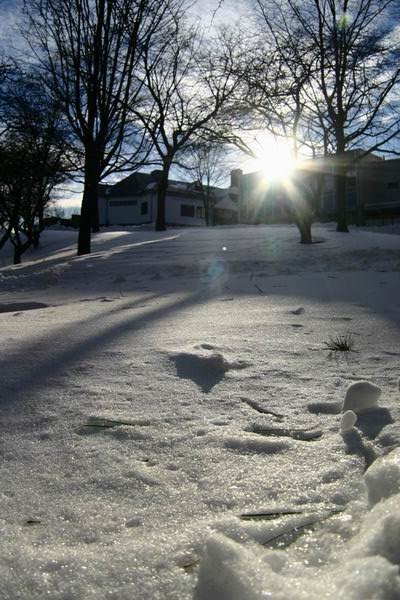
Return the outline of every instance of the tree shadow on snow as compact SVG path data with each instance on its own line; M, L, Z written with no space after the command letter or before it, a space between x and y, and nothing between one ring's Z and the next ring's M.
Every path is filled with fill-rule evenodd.
M21 401L26 407L26 399L29 403L34 399L40 398L40 391L46 388L50 382L54 386L54 378L68 376L70 369L80 365L87 359L99 359L102 352L123 337L129 336L129 343L140 347L143 334L156 322L168 318L177 313L205 300L205 295L190 293L182 297L172 299L153 294L134 301L118 303L118 306L102 313L103 326L93 332L93 325L99 318L98 313L84 321L80 322L77 328L77 323L53 329L51 336L45 335L38 337L23 348L23 361L21 350L5 355L0 364L0 375L6 383L1 394L0 406L2 410L11 405L15 408L17 402ZM213 366L210 373L199 378L206 390L218 374L224 376ZM126 309L134 309L145 301L149 303L149 307L143 312L133 315ZM193 373L197 370L188 364L182 367L185 373ZM57 346L60 339L66 340L67 346L58 351ZM110 318L114 319L107 327L106 323ZM159 299L164 300L160 306Z

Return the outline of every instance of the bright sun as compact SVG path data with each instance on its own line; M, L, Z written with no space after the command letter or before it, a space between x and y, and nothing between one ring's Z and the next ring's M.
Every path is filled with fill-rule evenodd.
M278 141L271 136L263 135L265 136L257 136L254 145L255 158L251 160L248 166L250 170L262 171L265 179L266 183L281 181L282 182L287 181L295 167L295 162L292 156L290 145L288 141Z

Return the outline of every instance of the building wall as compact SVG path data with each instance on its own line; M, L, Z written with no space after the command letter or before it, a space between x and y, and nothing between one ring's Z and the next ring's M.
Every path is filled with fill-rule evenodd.
M111 225L130 225L141 224L151 222L153 213L152 208L153 199L151 194L143 194L145 195L126 197L112 197L108 198L107 222Z
M102 195L99 195L98 198L99 221L99 224L102 226L107 224L107 200L106 196Z
M373 196L368 198L366 205L369 207L375 207L378 209L396 207L400 209L400 159L385 160L379 168L379 169L375 167L376 172L372 174L378 182L379 180L379 191Z
M157 211L157 201L156 192L152 191L142 195L127 197L99 197L99 216L101 225L136 225L155 222ZM185 225L192 226L205 226L204 207L202 199L187 198L168 194L166 201L166 220L167 224Z
M166 220L168 224L175 224L193 226L201 226L205 225L204 210L204 205L202 199L180 197L168 194L166 201Z

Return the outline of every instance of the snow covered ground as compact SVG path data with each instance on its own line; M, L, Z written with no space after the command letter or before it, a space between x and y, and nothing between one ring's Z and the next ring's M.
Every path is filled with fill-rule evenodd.
M309 247L299 245L297 229L287 226L176 229L161 233L146 231L110 231L96 235L91 256L75 257L75 232L46 232L40 250L29 252L21 266L0 268L1 379L0 398L1 457L0 514L0 598L10 599L219 600L297 599L390 600L400 598L400 405L399 401L400 313L400 236L361 231L338 235L331 226L313 228L317 243ZM348 385L365 379L383 391L363 412L363 400L345 404L359 413L354 428L351 413L341 428L342 407ZM324 343L331 337L351 334L355 352L330 354Z

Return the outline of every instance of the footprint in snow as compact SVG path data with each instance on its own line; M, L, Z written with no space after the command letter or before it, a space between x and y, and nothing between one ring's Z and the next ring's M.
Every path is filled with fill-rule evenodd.
M305 313L305 309L302 307L300 307L294 310L290 311L290 314L297 315L301 315Z

